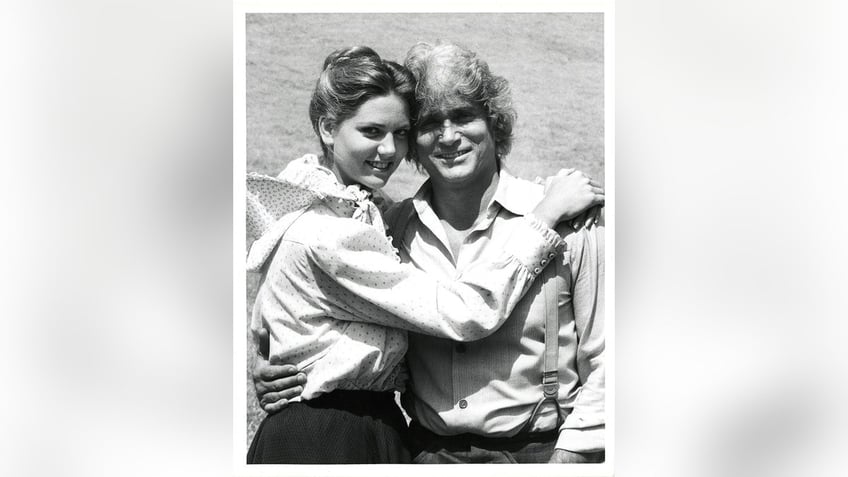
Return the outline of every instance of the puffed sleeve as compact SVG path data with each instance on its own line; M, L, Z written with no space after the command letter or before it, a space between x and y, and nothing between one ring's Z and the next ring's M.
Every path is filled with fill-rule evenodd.
M368 225L345 219L344 233L322 234L319 240L309 246L309 258L331 281L329 286L318 283L322 299L327 300L329 307L344 310L342 319L367 322L460 341L476 340L489 335L503 323L534 280L550 260L562 240L556 232L531 217L526 217L512 235L504 248L477 262L452 281L438 279L417 269L412 265L400 263L385 234Z

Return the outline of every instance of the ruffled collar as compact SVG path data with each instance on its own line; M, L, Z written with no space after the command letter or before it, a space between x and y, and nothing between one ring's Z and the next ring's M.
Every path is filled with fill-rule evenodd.
M356 202L370 200L372 194L358 185L345 186L338 181L333 171L321 165L318 157L313 154L308 154L290 162L284 170L278 175L278 179L284 180L292 184L310 191L320 199L333 198Z
M338 181L331 170L321 165L317 156L309 154L291 162L276 178L253 173L247 175L247 224L248 234L256 239L248 252L247 270L258 271L268 259L287 228L299 214L317 201L321 201L339 216L351 218L370 225L385 233L385 227L380 210L374 201L383 203L383 199L358 185L345 186Z
M345 186L338 181L334 173L329 169L321 165L318 157L312 154L308 154L300 158L292 161L278 177L308 191L323 201L340 215L349 217L373 225L382 231L386 230L377 204L384 201L381 196L363 188L357 184Z

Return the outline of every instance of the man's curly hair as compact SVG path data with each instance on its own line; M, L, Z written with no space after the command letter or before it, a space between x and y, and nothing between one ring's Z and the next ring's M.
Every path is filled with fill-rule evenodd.
M446 102L457 98L468 101L484 110L495 141L497 159L499 169L502 158L510 151L512 140L512 130L517 116L512 104L510 88L507 80L491 73L488 64L471 51L454 43L444 42L431 43L421 42L413 46L406 55L405 65L413 74L417 81L415 93L418 104L419 118L424 114L435 109ZM418 164L417 154L411 153L409 158Z

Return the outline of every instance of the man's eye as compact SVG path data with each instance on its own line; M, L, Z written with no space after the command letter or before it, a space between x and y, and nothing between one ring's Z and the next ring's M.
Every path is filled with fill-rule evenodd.
M380 130L378 128L370 127L365 127L360 130L362 134L369 137L373 137L377 136L381 134Z
M409 133L409 130L407 129L400 129L402 130L395 131L394 135L398 137L403 138L407 137Z
M418 130L422 132L428 132L434 130L438 126L438 122L432 119L427 119L425 118L418 121Z

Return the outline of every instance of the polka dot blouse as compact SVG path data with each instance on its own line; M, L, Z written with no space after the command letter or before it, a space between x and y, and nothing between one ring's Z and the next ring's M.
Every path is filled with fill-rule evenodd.
M264 327L270 331L270 356L281 363L295 364L309 375L301 398L306 399L337 389L384 391L403 388L403 358L407 348L407 330L464 342L482 338L500 327L540 271L539 263L562 243L559 234L528 217L503 249L467 269L453 281L441 280L400 261L385 232L381 215L370 196L360 189L339 185L329 171L319 166L314 156L307 156L291 163L278 179L303 191L300 197L287 196L294 206L274 220L267 220L262 233L248 252L248 269L265 272L250 320L253 331ZM259 210L272 194L252 191L248 177L249 215ZM260 219L248 217L248 223Z

